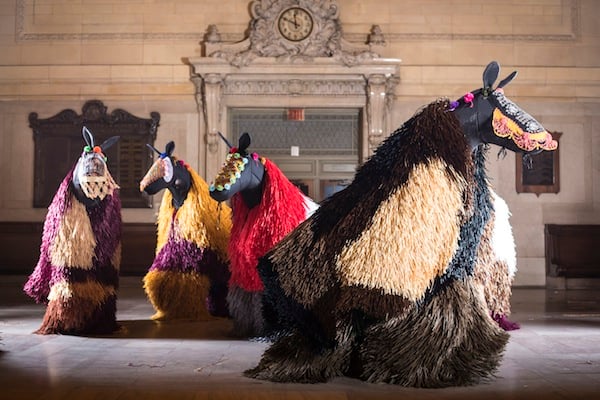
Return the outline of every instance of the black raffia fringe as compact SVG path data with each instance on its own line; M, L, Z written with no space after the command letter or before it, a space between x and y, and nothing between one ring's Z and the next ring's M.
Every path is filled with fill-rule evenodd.
M361 379L371 382L395 384L414 387L440 387L473 385L491 377L498 367L509 336L490 318L481 289L471 278L464 281L455 281L446 287L423 308L416 308L404 319L395 318L372 326L367 330L362 346L359 351L363 370Z
M231 334L236 337L252 337L259 333L265 332L265 325L262 313L261 296L261 292L249 292L237 286L229 286L227 297L227 301L229 312L232 317L234 325Z
M493 208L485 164L487 149L485 146L479 146L473 153L474 174L473 175L473 212L469 219L461 226L458 248L446 272L440 277L436 278L432 286L428 291L421 302L426 303L447 285L451 283L455 280L462 280L474 275L477 258L477 251L486 226L492 216Z
M313 342L305 335L296 333L281 337L264 352L258 365L254 368L244 371L245 376L252 378L277 382L316 383L325 382L336 377L346 375L351 362L352 351L355 337L348 327L344 328L338 327L337 345L333 347L321 347Z

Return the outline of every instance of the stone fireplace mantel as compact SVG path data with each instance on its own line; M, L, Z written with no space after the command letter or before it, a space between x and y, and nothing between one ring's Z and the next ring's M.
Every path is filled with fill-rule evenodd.
M252 29L247 39L237 43L222 42L216 26L209 26L204 45L206 56L189 58L188 62L192 69L191 78L196 88L201 143L199 164L208 176L215 176L227 152L217 133L221 132L227 137L227 112L232 107L271 108L359 108L363 116L359 161L365 161L388 133L390 112L393 105L395 88L399 81L399 59L380 58L375 51L386 43L378 26L373 26L369 43L359 46L347 42L342 38L337 6L334 1L282 0L276 1L256 0L251 7L253 16ZM299 7L305 9L312 17L314 27L306 39L296 42L287 41L277 29L277 20L286 10Z

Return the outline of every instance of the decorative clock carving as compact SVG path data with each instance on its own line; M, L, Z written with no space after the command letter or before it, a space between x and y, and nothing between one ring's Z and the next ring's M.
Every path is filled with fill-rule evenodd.
M280 59L290 59L296 62L311 62L315 57L334 58L348 66L379 57L371 47L381 47L385 43L380 27L375 25L366 45L351 44L342 38L342 29L336 0L253 0L250 6L252 20L248 37L243 41L232 44L222 43L216 26L210 25L206 37L206 51L209 56L227 59L230 64L238 67L250 64L255 58L272 57Z
M306 9L299 7L291 7L282 12L278 19L278 28L281 35L286 39L295 42L304 40L310 35L313 29L313 19L310 13Z

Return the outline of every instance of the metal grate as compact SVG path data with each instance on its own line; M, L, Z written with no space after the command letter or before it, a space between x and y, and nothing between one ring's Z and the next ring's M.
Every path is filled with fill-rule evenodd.
M251 150L260 153L275 155L290 154L290 146L298 146L302 155L345 155L354 156L358 155L358 142L360 123L360 109L305 109L305 121L288 121L286 109L249 109L235 108L230 111L230 137L233 144L236 144L240 135L245 132L249 133L252 139Z

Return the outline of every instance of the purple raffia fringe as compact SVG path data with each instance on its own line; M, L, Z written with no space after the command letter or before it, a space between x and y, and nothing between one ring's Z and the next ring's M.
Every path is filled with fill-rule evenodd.
M50 289L55 283L62 280L73 281L84 281L89 278L118 288L118 266L113 264L113 257L121 241L121 204L118 189L111 196L107 196L98 206L86 209L97 245L95 251L92 270L87 270L76 268L62 268L65 266L56 266L51 264L50 248L55 240L62 218L71 205L72 194L70 189L75 165L64 178L49 208L44 224L39 261L24 287L24 291L38 303L47 303Z
M228 278L227 275L227 267L219 259L216 253L210 249L203 249L198 247L192 242L185 240L176 240L171 236L156 256L150 270L178 272L194 272L200 274L205 274L212 280L218 282L226 282Z
M24 287L24 291L38 303L47 303L51 285L59 279L56 275L56 269L52 268L49 249L55 239L60 223L61 218L70 206L69 200L70 196L69 186L72 179L75 164L68 173L60 185L48 209L48 212L44 223L42 239L40 247L40 257L36 266L33 272L30 276Z

